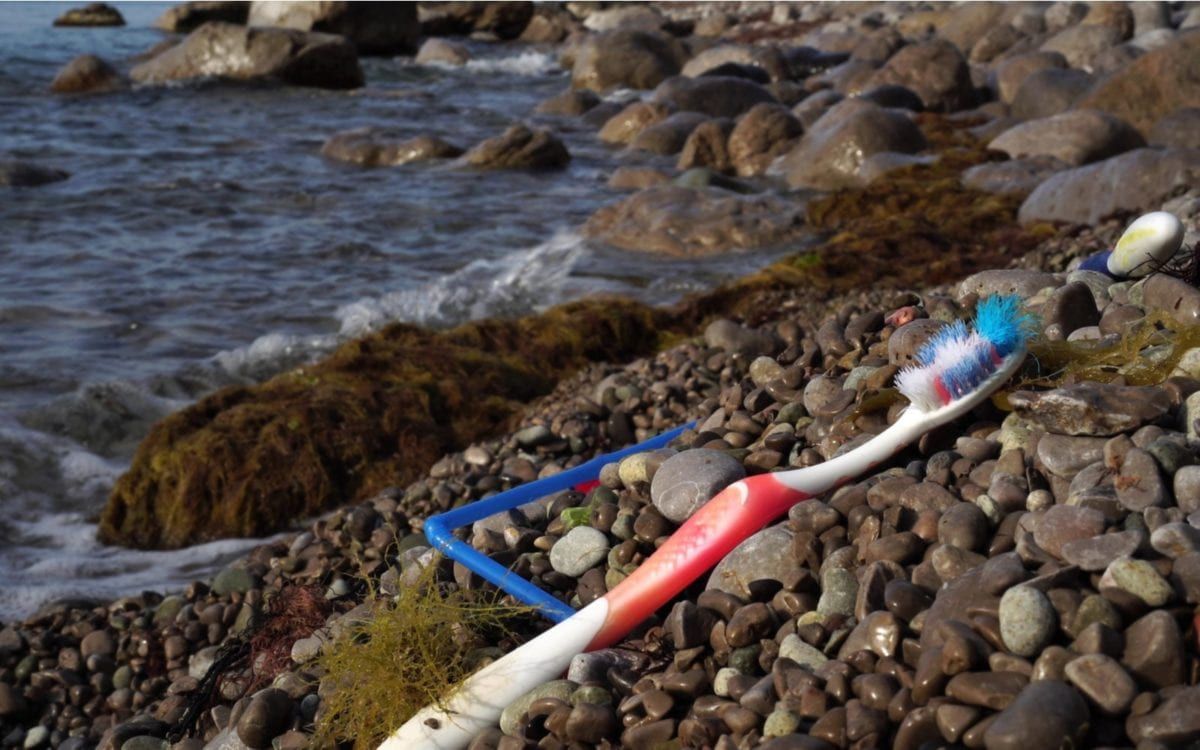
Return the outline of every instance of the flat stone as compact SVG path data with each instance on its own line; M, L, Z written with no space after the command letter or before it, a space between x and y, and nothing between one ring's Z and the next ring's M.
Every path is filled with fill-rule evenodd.
M1060 279L1053 274L1040 271L1021 269L998 269L978 272L964 279L958 286L957 295L959 299L971 294L976 294L981 297L998 294L1014 294L1027 299L1046 288L1056 288L1061 285Z
M549 557L551 565L555 571L567 576L578 577L604 560L609 553L609 544L607 536L597 529L587 526L576 526L556 542L550 551Z
M1174 522L1165 524L1155 529L1150 538L1151 546L1157 551L1164 555L1173 559L1200 552L1200 530L1186 523L1180 522Z
M1129 717L1126 726L1130 739L1137 743L1148 743L1174 745L1196 740L1200 735L1200 686L1182 688L1147 714Z
M651 482L651 500L655 507L667 518L677 523L683 522L719 492L745 476L745 470L741 462L724 452L704 449L695 449L678 453L662 463Z
M953 676L946 687L946 695L962 703L998 710L1008 707L1030 680L1027 676L1013 672L992 672L966 672Z
M1138 429L1143 425L1157 423L1169 413L1171 406L1168 394L1160 388L1123 386L1087 382L1043 392L1018 391L1009 395L1010 404L1018 415L1048 432L1063 435L1109 436Z
M1052 474L1065 479L1070 479L1083 468L1102 459L1105 439L1098 437L1089 437L1048 434L1038 441L1037 450L1037 457Z
M724 591L746 599L752 598L750 586L754 581L771 580L782 584L795 578L802 570L800 562L791 554L781 554L781 550L790 549L793 534L785 522L766 528L748 538L722 559L709 578L706 588Z
M1121 557L1130 556L1140 547L1145 538L1144 532L1137 530L1129 530L1073 540L1062 545L1061 557L1067 562L1089 572L1103 571L1115 560Z
M1122 507L1132 511L1143 511L1148 508L1165 506L1170 498L1155 459L1147 452L1138 448L1133 448L1127 452L1114 482L1118 501Z
M779 657L790 659L805 668L814 671L823 664L829 661L828 657L819 649L807 643L794 633L786 636L779 646Z
M1088 508L1060 505L1056 505L1047 510L1038 520L1034 532L1034 540L1042 549L1056 557L1063 558L1063 545L1078 540L1089 539L1103 533L1105 526L1105 517L1100 511Z
M1067 679L1106 714L1114 716L1121 715L1127 712L1138 690L1136 683L1117 661L1104 654L1089 654L1073 660L1067 664L1065 671Z

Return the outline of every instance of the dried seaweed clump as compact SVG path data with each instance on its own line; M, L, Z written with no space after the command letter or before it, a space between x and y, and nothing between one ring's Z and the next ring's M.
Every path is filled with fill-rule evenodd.
M319 662L325 673L321 691L322 703L312 747L325 747L352 740L355 749L374 748L422 707L440 701L468 676L501 652L487 644L507 641L521 622L530 618L532 608L500 603L495 592L440 590L429 574L418 585L403 586L396 598L376 597L371 615L355 623L324 648Z
M1200 346L1200 325L1181 324L1165 312L1155 311L1129 327L1123 336L1111 342L1096 340L1071 342L1038 340L1031 345L1029 358L1020 381L1013 390L1033 386L1056 387L1082 381L1112 382L1119 379L1130 385L1158 385L1173 374L1185 352Z

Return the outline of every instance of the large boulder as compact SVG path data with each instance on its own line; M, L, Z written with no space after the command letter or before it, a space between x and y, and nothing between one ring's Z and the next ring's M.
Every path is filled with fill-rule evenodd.
M581 25L575 17L563 8L542 3L535 6L533 15L518 38L522 42L537 44L553 44L563 41L572 33L581 29Z
M618 30L588 35L575 49L572 70L572 83L575 87L603 91L618 87L637 89L652 89L666 79L679 73L686 57L685 50L677 40L664 34L640 31Z
M907 46L895 53L880 70L871 77L869 87L887 84L896 84L907 87L918 94L929 111L951 112L970 107L974 104L974 94L969 67L964 56L954 44L941 38Z
M777 47L733 43L717 45L704 50L689 59L682 69L681 74L690 77L698 77L730 64L760 68L774 80L786 79L790 77L787 59Z
M699 257L735 250L748 250L776 245L801 237L805 231L804 210L802 204L767 195L741 196L716 187L695 189L674 185L660 185L645 189L617 203L602 207L589 218L584 227L586 235L623 249L679 257Z
M679 76L667 80L658 86L654 93L653 99L679 111L699 112L714 117L738 117L760 103L778 103L773 95L762 86L752 81L739 77L705 76L694 78Z
M1200 107L1189 107L1174 111L1157 121L1150 130L1148 141L1151 145L1177 148L1200 149Z
M210 22L196 29L181 42L134 66L130 74L135 83L156 84L207 77L247 80L254 79L275 79L292 85L339 89L353 88L363 85L363 74L353 45L342 36L275 28L252 28L217 22Z
M676 167L682 171L705 166L717 172L728 172L733 170L733 165L728 148L728 140L735 123L726 117L709 120L695 128L689 136L682 149Z
M1061 53L1071 67L1090 71L1094 59L1102 53L1120 43L1123 38L1120 31L1109 26L1099 25L1081 25L1065 29L1049 39L1041 46L1040 50Z
M46 167L29 162L4 158L0 157L0 187L35 187L64 180L69 177L69 173L56 168Z
M417 161L441 158L453 158L461 155L463 150L439 138L431 136L418 136L410 138L402 138L383 129L367 127L337 133L329 138L322 147L321 154L327 158L366 167L395 166Z
M1108 112L1128 122L1146 135L1157 120L1179 108L1196 105L1200 100L1200 28L1179 35L1174 42L1149 52L1122 69L1113 73L1098 83L1078 101L1078 106L1095 108Z
M207 22L214 21L245 25L249 16L250 2L238 0L226 0L202 1L186 2L172 7L162 14L155 22L156 27L172 33L189 33Z
M991 85L1001 102L1011 104L1015 98L1020 87L1029 76L1036 72L1050 68L1067 68L1066 60L1062 55L1056 52L1033 51L1006 58L995 66L989 78Z
M926 147L926 142L920 130L908 116L896 110L886 109L860 99L848 99L831 108L772 169L784 176L790 186L829 190L862 185L859 168L871 155L883 152L916 153Z
M550 130L534 129L519 123L511 126L502 134L479 143L462 157L465 163L480 169L551 169L565 167L570 160L570 155L561 141Z
M1058 173L1041 184L1022 204L1018 216L1021 223L1049 220L1095 225L1105 217L1118 212L1141 212L1157 208L1177 190L1200 184L1200 150L1141 148L1097 163Z
M671 108L664 103L652 101L634 101L605 121L598 134L599 139L605 143L618 144L628 144L643 130L666 119L671 113Z
M737 174L743 177L756 176L764 173L775 158L792 147L795 140L803 134L803 126L788 108L778 104L762 103L755 106L739 119L729 136L727 144L728 153Z
M104 60L94 55L82 55L73 59L58 72L50 86L51 91L58 93L97 93L115 91L125 87L126 82L117 70Z
M421 2L419 6L420 30L423 36L467 35L477 32L489 32L504 40L514 39L522 35L534 17L535 7L532 2Z
M1072 166L1077 166L1106 158L1146 145L1140 134L1128 124L1110 115L1096 110L1080 109L1069 111L1052 117L1025 122L1003 132L988 144L989 149L1003 152L1015 159L1027 157L1053 157Z
M95 2L82 7L70 9L54 20L53 25L60 27L102 27L125 26L125 21L117 9L103 2Z
M1034 72L1026 77L1018 89L1011 103L1011 111L1013 116L1024 119L1034 119L1047 117L1067 111L1088 91L1095 79L1092 75L1082 70L1070 69L1048 68Z
M414 59L415 63L422 65L438 64L456 66L461 66L470 60L470 54L466 46L443 38L432 37L425 40L421 45Z
M630 149L639 150L661 155L672 155L680 152L690 135L698 126L709 119L702 113L686 111L673 114L664 120L642 130L629 144Z
M361 55L383 55L410 54L416 51L420 31L415 4L410 2L339 2L327 0L316 2L294 2L286 0L257 0L251 4L247 23L252 26L276 27L341 35L350 40Z
M325 360L255 386L224 389L172 414L154 426L137 450L130 468L117 482L100 519L99 536L104 542L151 548L173 548L214 538L264 536L324 510L370 497L384 488L411 483L445 453L494 433L530 399L550 392L559 378L593 361L622 361L658 349L661 330L672 327L667 313L622 299L600 299L562 305L539 315L508 321L478 321L437 333L398 323L366 338L346 343Z
M965 55L986 33L1002 24L1007 11L1006 3L994 2L976 2L974 3L964 3L954 8L946 19L938 28L938 36L956 45Z

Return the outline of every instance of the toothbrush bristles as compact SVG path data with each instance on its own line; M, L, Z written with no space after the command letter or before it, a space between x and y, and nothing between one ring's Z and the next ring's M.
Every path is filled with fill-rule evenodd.
M897 389L916 407L926 411L936 410L972 392L995 372L1010 354L1024 347L1033 330L1032 318L1021 309L1020 300L1015 296L990 296L977 305L976 316L969 328L960 320L941 329L917 352L915 365L901 371L896 378Z

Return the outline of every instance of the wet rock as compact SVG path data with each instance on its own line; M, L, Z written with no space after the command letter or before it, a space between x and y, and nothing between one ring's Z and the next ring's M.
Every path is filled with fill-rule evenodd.
M534 129L519 123L511 126L501 135L485 140L471 149L462 157L465 163L480 169L553 169L565 167L570 160L570 155L560 139L548 130Z
M989 143L987 148L1007 153L1011 158L1051 157L1072 166L1076 166L1107 158L1146 145L1141 135L1125 122L1097 110L1077 109L1049 117L1026 122L1007 130Z
M117 9L105 3L97 2L78 8L72 8L61 14L52 24L57 27L106 27L125 26L125 21Z
M686 142L692 131L707 119L704 115L694 112L676 112L665 119L641 130L630 143L628 148L663 155L671 155L679 152Z
M852 630L839 651L838 658L844 660L859 651L868 650L883 658L889 658L897 655L902 634L902 627L895 615L887 611L877 611L869 614Z
M165 31L176 33L189 33L205 23L215 21L241 25L245 25L248 19L250 3L237 0L228 1L197 1L180 3L171 7L155 20L154 26Z
M464 45L444 39L433 37L425 40L421 45L413 61L419 65L441 64L455 66L465 65L470 60L470 53Z
M1138 743L1161 743L1174 745L1193 741L1200 737L1200 685L1183 688L1169 697L1149 713L1129 717L1126 723L1126 728L1131 739Z
M927 110L951 112L966 108L973 104L974 92L967 63L959 49L949 42L941 39L907 45L900 50L871 78L871 85L895 84L907 87L919 95Z
M163 84L173 81L212 77L246 80L257 79L275 79L291 85L336 89L358 88L364 80L354 45L342 36L288 29L247 27L211 21L196 29L178 44L133 67L129 74L133 81L142 84Z
M601 100L597 94L587 89L568 89L560 94L540 102L534 110L540 114L570 116L579 116L584 114L600 104Z
M740 196L718 188L690 188L673 185L660 185L643 190L617 203L602 207L590 217L584 227L585 234L624 249L682 257L699 257L737 249L751 249L773 246L800 236L805 232L804 209L794 202L767 195Z
M828 657L819 649L805 642L798 636L794 634L786 635L780 645L779 652L780 658L786 658L811 671L815 671L819 667L829 661Z
M669 79L658 86L652 99L678 111L698 112L713 117L737 118L759 104L778 103L768 90L753 81L735 77L705 76L694 78L680 76Z
M1022 204L1017 217L1022 224L1043 220L1095 224L1103 217L1119 212L1141 212L1156 208L1180 186L1195 184L1200 168L1200 153L1187 150L1141 148L1089 165L1061 172L1047 179Z
M754 68L776 78L789 76L786 59L776 47L744 44L721 43L701 51L689 59L682 69L681 75L693 77L716 73L720 68L730 65L737 65Z
M660 33L634 30L617 30L589 35L578 48L572 69L572 83L575 87L603 91L617 87L640 89L652 89L667 78L679 73L685 54L681 45L674 39Z
M1044 593L1029 586L1016 586L1007 590L1001 598L999 606L1000 631L1005 645L1011 652L1020 656L1032 656L1040 652L1053 636L1057 623L1057 616L1054 608Z
M76 57L59 70L50 86L51 91L58 93L98 93L120 90L127 85L120 73L107 62L97 56L88 54Z
M578 577L605 559L609 550L608 538L602 531L586 526L579 526L572 529L555 543L550 552L549 559L554 570L567 576Z
M1049 67L1032 73L1023 80L1011 103L1011 112L1013 116L1026 120L1045 118L1065 112L1073 107L1076 103L1090 88L1094 81L1094 77L1086 71L1070 68Z
M718 563L708 581L706 588L724 591L743 598L751 598L751 584L756 581L777 581L782 584L795 580L801 569L797 560L789 554L780 554L780 550L789 549L793 535L783 523L766 528L753 535L736 547Z
M734 126L733 122L727 119L708 120L694 129L683 146L677 164L677 169L686 170L698 167L707 167L718 172L728 172L733 170L733 163L728 148L728 138Z
M950 508L938 520L938 539L941 544L956 547L964 550L979 551L989 539L989 525L986 515L976 505L961 503Z
M569 703L571 695L579 685L567 680L552 680L532 689L508 705L502 712L499 723L501 731L510 736L514 735L518 728L520 719L529 709L532 704L542 698L554 698Z
M1013 702L1016 697L1029 682L1028 676L1013 672L992 672L965 672L954 676L946 686L946 695L962 703L998 710L1002 710Z
M1160 388L1124 386L1088 382L1041 392L1018 391L1010 395L1010 403L1018 415L1052 433L1067 435L1109 436L1124 432L1131 432L1145 425L1157 423L1168 415L1171 407L1168 395Z
M647 128L668 118L671 112L669 107L659 102L647 102L637 101L626 106L607 120L600 129L599 138L606 143L628 144L640 133Z
M1115 716L1125 714L1137 693L1137 685L1121 665L1115 660L1105 654L1090 654L1074 659L1066 665L1065 672L1067 679L1106 714Z
M1079 106L1103 110L1129 123L1143 133L1149 133L1154 123L1167 114L1200 101L1200 33L1193 32L1179 35L1173 42L1149 52L1101 81L1078 102Z
M820 189L833 189L858 185L860 181L858 173L863 162L873 154L889 151L904 153L914 153L926 147L925 139L914 123L903 114L857 99L850 99L836 105L811 127L796 146L783 156L773 169L778 169L791 187L806 187Z
M1164 610L1155 610L1132 623L1125 631L1125 650L1121 661L1136 678L1159 689L1184 682L1187 666L1181 634L1171 614Z
M251 27L275 27L343 36L361 55L387 55L410 54L416 51L420 30L415 6L402 4L311 3L286 1L282 2L252 2L246 24Z
M23 161L0 158L0 187L35 187L65 180L70 176L68 172Z
M386 130L369 127L340 132L330 137L322 147L321 152L324 157L366 167L395 166L422 160L457 157L463 153L462 149L433 136L421 136L405 139L399 139Z
M1187 107L1168 114L1156 121L1150 131L1147 139L1150 145L1168 148L1193 149L1200 149L1200 107Z
M1088 729L1089 713L1085 700L1073 689L1061 681L1048 680L1031 683L1020 692L1014 701L991 722L984 734L984 746L989 750L1030 750L1034 748L1056 748L1076 746Z
M756 176L765 172L767 167L776 157L790 148L794 139L802 135L803 127L799 120L784 106L765 102L756 105L740 117L729 135L727 144L729 157L737 174L743 177Z
M274 688L266 688L253 696L237 721L237 736L248 746L254 748L269 748L273 739L288 728L292 720L293 704L291 699L284 691Z

